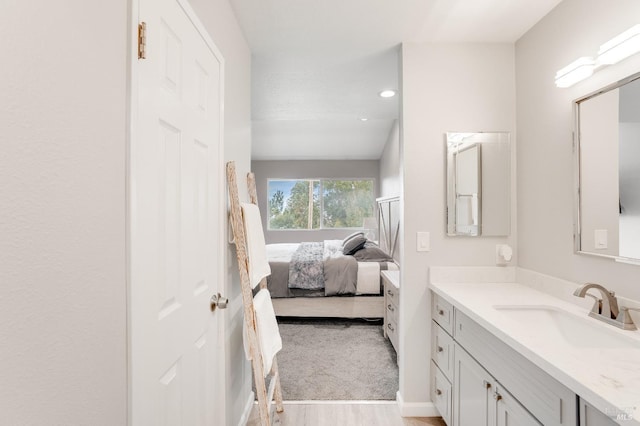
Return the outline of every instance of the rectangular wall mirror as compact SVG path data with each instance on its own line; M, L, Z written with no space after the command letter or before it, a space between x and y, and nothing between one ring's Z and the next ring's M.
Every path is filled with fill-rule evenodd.
M477 133L447 132L446 136L447 168L447 234L451 236L508 236L510 232L510 194L511 188L510 175L510 134L506 132L481 132Z
M623 259L640 260L640 73L575 101L574 108L576 120L576 164L577 174L575 240L577 252Z

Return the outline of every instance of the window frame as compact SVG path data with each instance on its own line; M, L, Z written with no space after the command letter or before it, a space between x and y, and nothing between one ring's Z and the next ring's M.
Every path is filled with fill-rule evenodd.
M372 177L363 177L341 178L334 177L326 178L315 178L306 177L302 178L267 178L266 192L267 197L266 204L266 220L267 230L272 232L289 231L300 232L311 231L315 232L319 231L346 230L360 230L364 229L363 225L356 227L324 227L324 207L323 182L328 181L366 181L371 182L371 196L372 216L376 216L376 179ZM318 181L319 183L319 227L317 228L305 228L287 229L271 228L271 219L269 216L269 205L270 199L269 190L271 181L291 181L295 182L300 181Z

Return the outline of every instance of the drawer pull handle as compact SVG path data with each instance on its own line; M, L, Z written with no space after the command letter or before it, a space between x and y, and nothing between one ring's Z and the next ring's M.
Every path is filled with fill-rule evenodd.
M387 293L388 295L393 297L394 295L394 293L389 289L388 288Z
M436 389L435 391L436 395L440 396L442 393L443 392L439 389Z
M494 398L497 402L498 401L502 400L502 396L499 393L495 392L494 394Z
M393 312L395 310L391 304L390 303L387 307L389 311Z
M395 330L391 323L390 322L387 326L387 328L391 330L391 331L395 331Z
M443 352L444 348L440 346L437 347L437 352L439 353Z
M484 382L483 380L483 383L486 389L490 389L491 387L491 383L489 383L489 382L485 380Z
M444 310L440 309L439 308L438 313L439 315L443 316L444 314Z

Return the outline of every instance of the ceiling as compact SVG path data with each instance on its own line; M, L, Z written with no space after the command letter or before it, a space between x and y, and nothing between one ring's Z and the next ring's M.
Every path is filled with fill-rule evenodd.
M401 42L514 42L562 0L230 0L252 52L252 160L310 159L378 159L399 114L399 96L385 99L377 96L382 89L399 89L399 46Z

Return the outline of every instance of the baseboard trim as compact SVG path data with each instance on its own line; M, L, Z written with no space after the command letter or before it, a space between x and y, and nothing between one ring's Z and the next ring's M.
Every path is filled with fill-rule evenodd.
M238 423L238 426L246 426L247 423L251 415L251 412L253 408L255 399L255 395L253 391L251 391L245 404L244 408L243 413Z
M404 401L399 390L396 395L397 401L399 407L400 413L402 417L440 417L440 414L433 403L434 402L413 402L409 403Z

